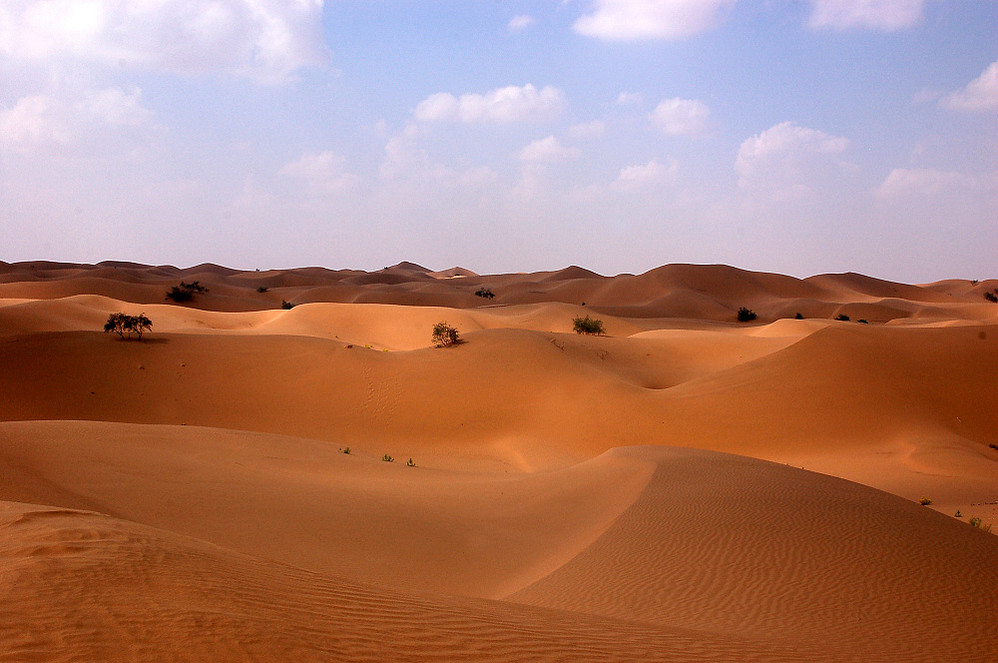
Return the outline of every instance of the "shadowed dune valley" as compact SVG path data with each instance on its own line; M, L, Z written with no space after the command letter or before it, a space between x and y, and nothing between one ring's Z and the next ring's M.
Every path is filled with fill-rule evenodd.
M998 658L998 449L998 280L896 283L852 273L797 278L718 265L667 265L638 275L603 276L577 266L549 272L480 275L460 267L437 272L407 261L375 272L308 268L241 271L207 263L186 269L121 262L78 264L35 261L0 264L0 661L717 661L995 662Z

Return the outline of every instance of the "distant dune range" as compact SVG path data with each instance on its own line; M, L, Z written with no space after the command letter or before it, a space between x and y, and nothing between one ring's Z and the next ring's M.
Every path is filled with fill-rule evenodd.
M601 276L575 266L556 272L480 276L460 267L437 273L407 262L376 272L311 268L245 272L209 265L185 269L122 264L0 263L0 661L47 660L634 661L993 661L998 647L998 538L967 522L998 523L998 304L987 300L998 280L897 284L850 273L800 279L721 266L670 265L639 275ZM147 314L154 326L141 343L101 332L115 311ZM430 329L445 319L466 341L445 350L431 346ZM184 280L210 289L184 305L166 300L165 291ZM571 331L574 316L601 318L607 336L580 336ZM751 323L735 321L742 305L759 314Z

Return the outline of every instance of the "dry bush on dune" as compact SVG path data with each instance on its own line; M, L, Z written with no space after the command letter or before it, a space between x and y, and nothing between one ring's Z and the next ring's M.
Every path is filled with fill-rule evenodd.
M745 307L739 307L737 314L737 320L740 322L746 322L755 320L757 318L757 314L753 311Z
M435 324L432 331L431 339L434 345L438 347L448 347L460 343L460 338L457 329L449 325L444 320Z

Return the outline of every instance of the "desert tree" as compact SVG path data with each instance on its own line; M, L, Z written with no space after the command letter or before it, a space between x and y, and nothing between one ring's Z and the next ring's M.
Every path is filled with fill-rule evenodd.
M152 322L143 312L136 317L120 312L110 314L104 326L104 333L113 332L123 339L130 338L134 335L137 340L141 341L143 333L147 331L151 331Z

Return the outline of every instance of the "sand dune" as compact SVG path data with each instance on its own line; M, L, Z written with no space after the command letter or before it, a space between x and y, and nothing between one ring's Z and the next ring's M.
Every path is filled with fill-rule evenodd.
M796 278L720 266L670 265L639 275L602 276L579 267L533 274L480 275L460 267L439 271L405 262L374 272L311 268L243 272L207 263L186 269L112 261L94 265L0 262L0 598L0 660L727 660L990 661L998 647L998 538L967 522L998 523L998 306L985 298L998 281L897 284L852 273ZM141 343L102 333L103 321L115 311L149 315L154 327ZM458 327L465 342L445 350L431 347L430 327L442 319ZM165 291L182 280L210 289L182 306L166 300ZM572 333L572 318L600 317L609 335L589 338ZM760 314L752 323L735 322L740 305Z

